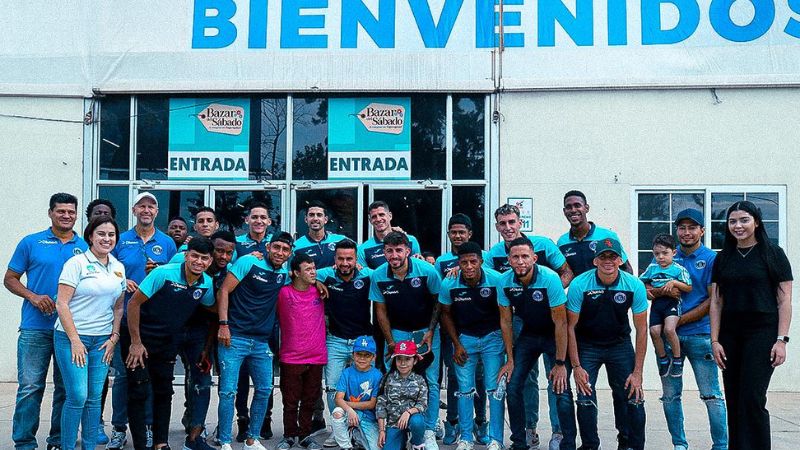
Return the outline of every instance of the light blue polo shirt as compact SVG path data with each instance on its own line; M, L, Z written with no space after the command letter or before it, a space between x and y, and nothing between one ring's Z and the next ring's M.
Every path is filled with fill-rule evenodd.
M8 265L8 269L19 274L23 274L27 277L26 284L27 289L38 295L47 295L55 301L57 294L59 277L66 261L72 257L88 250L88 244L74 232L70 241L63 243L53 233L49 228L43 231L26 236L18 244ZM53 314L46 316L29 301L25 300L22 303L20 329L27 330L53 330L57 314Z
M374 235L358 246L357 253L357 262L363 267L367 267L371 269L375 269L386 262L383 249L383 242L378 240ZM418 241L412 234L407 234L408 239L411 246L411 255L421 254L421 249Z
M689 255L684 254L680 246L673 261L678 263L687 270L692 282L692 292L683 294L681 307L683 314L697 307L708 298L708 289L711 284L711 277L714 263L717 253L702 244L699 248ZM703 334L710 334L710 320L707 313L702 319L678 327L677 334L685 336Z
M583 239L579 240L575 239L571 234L571 230L564 234L558 239L557 244L561 252L565 257L575 276L579 275L595 268L593 261L595 256L594 253L596 246L596 242L608 238L621 242L616 233L608 229L596 226L594 223L590 222L590 231ZM623 248L621 257L623 264L628 261L628 257Z
M236 242L235 253L239 256L245 256L257 251L262 253L265 258L268 252L267 247L272 237L272 233L266 233L264 238L258 242L250 237L249 233L244 234L236 237Z
M451 251L440 256L435 260L434 266L442 278L444 278L451 268L458 267L458 255ZM492 265L491 258L488 252L482 249L482 257L483 261L482 268L494 270Z
M547 267L554 271L560 269L566 262L566 260L553 241L546 237L540 236L522 234L522 237L526 237L532 242L534 250L537 256L537 264ZM505 272L511 269L508 259L508 252L505 241L502 240L490 248L489 253L491 260L492 267L499 272Z
M302 253L306 254L311 257L314 261L317 269L333 266L335 257L335 244L348 237L338 234L330 233L326 231L323 239L319 241L314 241L307 234L297 239L294 244L294 255Z

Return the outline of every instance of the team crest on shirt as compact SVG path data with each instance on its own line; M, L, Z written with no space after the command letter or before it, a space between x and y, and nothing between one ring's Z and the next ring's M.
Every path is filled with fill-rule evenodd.
M98 269L92 264L88 264L86 267L88 274L93 274L98 272Z
M77 247L75 247L72 252L74 256L75 255L81 255L79 254L83 253L81 249Z
M364 283L362 279L356 279L353 284L355 289L361 289L364 287Z
M699 260L695 262L695 268L699 270L700 270L704 269L707 265L707 262L704 260Z
M193 299L198 300L202 297L202 290L200 289L195 289L192 295Z
M484 298L488 298L491 294L491 289L487 288L482 288L480 291L480 296Z
M544 297L541 291L539 290L534 290L532 293L532 299L537 302L541 302L544 298Z
M334 243L329 243L328 245L328 249L332 251L336 250L335 249L336 244Z
M627 295L625 293L619 292L615 294L613 298L616 303L620 304L624 303L627 299Z
M282 274L277 274L276 278L276 282L280 284L281 283L282 283L284 279L284 275L281 273Z
M410 283L412 287L417 288L421 286L421 282L420 278L417 277L410 279Z
M163 247L159 246L161 245L156 245L154 246L153 246L152 250L155 255L161 255L163 251Z
M594 251L596 250L597 242L595 241L591 241L589 245L590 250Z

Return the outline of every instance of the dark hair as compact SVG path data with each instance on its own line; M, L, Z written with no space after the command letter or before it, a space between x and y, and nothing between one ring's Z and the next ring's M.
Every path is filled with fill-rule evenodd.
M571 190L564 194L563 201L566 201L567 198L575 196L580 197L583 201L585 205L587 201L585 194L582 192L578 190Z
M209 238L212 242L217 239L221 239L226 242L232 243L236 243L235 235L231 232L226 230L219 230L214 233Z
M252 211L252 209L259 208L265 209L266 212L267 210L267 215L269 215L269 208L266 204L266 203L259 201L254 201L249 204L249 205L247 209L247 214L249 215Z
M168 224L176 220L183 222L188 228L188 223L186 219L181 216L173 216L168 220Z
M521 236L511 241L508 248L509 252L513 247L520 246L524 246L528 247L533 251L534 251L534 247L532 241L531 243L530 239L524 236Z
M117 241L119 238L119 228L116 222L113 217L107 216L98 216L89 222L89 223L84 230L83 237L86 242L91 246L91 241L90 237L96 229L101 225L107 223L111 223L115 230Z
M672 235L665 233L657 234L653 240L653 247L660 245L673 250L676 249L676 243L674 238Z
M85 212L87 219L91 220L91 214L94 208L99 205L104 205L110 208L111 215L112 219L116 217L116 209L111 201L103 198L99 198L90 202L87 206Z
M479 244L472 241L468 241L461 245L458 249L457 253L459 257L463 255L472 254L476 254L480 258L482 258L482 250Z
M285 243L291 247L293 247L294 240L291 234L287 232L279 232L274 234L270 240L270 244L276 242L281 242Z
M49 208L51 211L54 210L57 203L66 204L74 204L77 210L78 199L74 195L66 193L56 193L51 196L49 202Z
M392 231L385 236L383 240L383 245L392 245L390 246L404 245L410 248L410 242L407 235L405 233L397 231Z
M323 214L327 216L327 209L325 205L325 204L318 200L314 200L309 202L306 208L306 215L311 208L317 207L315 208L320 208L323 210Z
M217 215L215 210L212 208L208 206L200 206L194 214L195 219L200 213L205 212L209 212L213 214L215 222L216 221L218 221Z
M293 256L290 266L292 274L296 271L300 271L300 265L304 263L308 263L315 264L314 260L307 254L303 253L299 253Z
M464 225L468 230L472 231L472 222L469 216L465 214L461 213L457 213L450 218L448 222L448 230L454 225L459 224Z
M212 255L214 248L212 241L208 238L197 236L190 240L187 246L187 252L192 250L202 254Z
M385 212L390 212L389 206L386 202L379 200L371 203L368 207L368 213L378 208L383 208L387 211Z
M341 240L335 244L335 251L338 251L340 249L350 249L357 250L357 246L355 242L348 238L346 238Z
M429 251L423 251L421 254L422 257L425 258L431 257L435 259L436 257L436 256L433 252Z
M727 269L728 265L732 258L737 257L737 241L730 231L727 222L733 212L738 211L744 212L752 216L756 224L754 235L758 244L754 249L762 259L767 267L770 279L773 285L777 285L780 278L778 271L777 261L781 260L786 257L781 255L782 251L779 246L771 242L763 223L761 210L756 205L749 201L738 201L730 206L727 210L725 228L725 237L722 249L715 260L715 270L723 271Z
M520 217L520 211L518 207L514 205L508 204L504 204L495 210L494 215L495 219L502 215L514 214L518 217Z

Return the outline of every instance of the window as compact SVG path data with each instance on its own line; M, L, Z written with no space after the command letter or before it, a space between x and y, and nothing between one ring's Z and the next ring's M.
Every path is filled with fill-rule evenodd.
M784 186L713 186L711 187L664 189L637 189L636 194L637 221L634 231L639 273L643 272L652 259L652 240L659 233L676 234L674 221L680 211L687 208L693 208L703 211L706 231L703 243L710 248L719 251L724 240L727 208L737 201L748 200L760 207L763 215L765 229L773 242L785 246L785 194L786 190Z

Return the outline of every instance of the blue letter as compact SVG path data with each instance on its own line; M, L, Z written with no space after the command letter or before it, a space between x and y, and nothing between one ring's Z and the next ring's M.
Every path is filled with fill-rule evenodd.
M788 34L796 38L800 38L800 21L793 18L790 18L784 30ZM788 4L790 9L795 13L800 14L800 0L788 0Z
M236 40L237 33L236 26L229 20L236 14L236 5L233 0L195 0L194 7L193 21L192 48L223 48L229 46ZM216 29L218 34L211 36L205 36L205 29ZM208 9L214 9L218 12L216 16L207 16L206 14Z
M323 35L301 35L299 32L301 28L308 29L317 29L324 28L325 24L325 16L321 15L300 15L300 9L309 8L327 8L328 5L327 0L282 0L281 32L280 43L281 41L281 48L327 48L327 36Z
M611 45L627 45L627 17L626 0L608 0L607 8L608 44Z
M379 0L379 19L375 18L361 0L343 0L341 7L342 14L341 19L341 48L357 48L358 38L358 24L360 23L366 32L373 40L379 48L394 48L395 44L395 0Z
M576 0L576 13L574 17L567 7L559 0L540 0L538 11L538 45L544 47L551 47L555 45L555 22L559 23L566 32L578 46L593 46L593 9L592 0Z
M700 14L699 6L695 0L641 0L642 45L671 44L683 41L693 34L699 24ZM679 16L677 25L673 28L669 30L662 30L661 25L661 14L660 9L662 3L671 3L677 8Z
M482 48L499 47L500 35L494 31L500 24L500 14L495 11L495 5L499 3L499 0L476 0L476 48ZM503 33L503 41L505 47L524 47L524 33ZM503 12L503 27L508 26L517 26L521 25L521 13L512 11L510 12ZM524 4L524 0L504 0L504 6L520 6Z
M463 0L446 0L441 13L438 25L434 23L433 17L428 1L424 0L409 0L409 4L424 44L426 48L444 48L448 41L463 2Z
M249 29L248 48L266 48L268 5L267 0L251 0L250 6L249 23Z
M749 24L742 26L737 25L730 19L730 9L733 4L734 0L712 0L709 11L709 16L711 24L714 29L719 35L728 40L736 42L746 42L754 40L765 34L769 29L774 21L775 11L773 0L751 0L755 13L753 19Z

